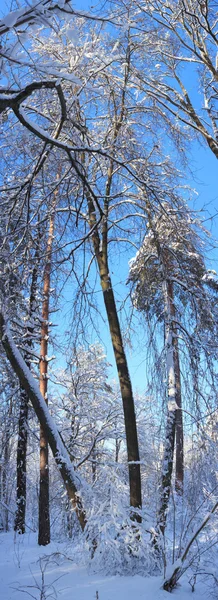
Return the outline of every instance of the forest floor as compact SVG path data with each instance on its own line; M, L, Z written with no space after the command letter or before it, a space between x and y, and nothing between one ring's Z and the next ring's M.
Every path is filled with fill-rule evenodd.
M38 547L36 534L26 534L15 538L13 533L0 533L0 600L23 600L28 597L37 600L159 600L206 600L218 597L218 593L211 581L205 575L199 578L193 594L189 583L190 575L184 575L179 586L171 595L161 589L162 577L143 577L138 575L130 576L107 576L103 572L93 573L84 566L83 556L77 555L77 564L70 559L66 544L53 542L46 547Z

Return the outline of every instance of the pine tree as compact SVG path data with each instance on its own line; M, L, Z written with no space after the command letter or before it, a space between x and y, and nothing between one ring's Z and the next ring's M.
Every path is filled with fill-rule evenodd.
M167 514L172 478L175 438L176 436L176 454L175 485L178 493L182 493L184 476L182 397L180 357L180 346L184 343L188 344L191 362L194 351L194 340L191 345L184 317L187 313L195 339L195 346L200 343L199 335L206 326L209 332L214 323L208 307L208 298L204 288L204 282L206 271L204 259L200 245L199 234L202 230L196 228L194 220L183 201L173 206L168 203L162 204L162 212L155 214L148 205L146 209L148 220L148 230L141 247L136 256L131 262L129 279L134 285L133 302L136 308L144 313L147 318L155 318L163 323L165 354L167 413L160 505L158 520L158 526L161 532L165 531Z

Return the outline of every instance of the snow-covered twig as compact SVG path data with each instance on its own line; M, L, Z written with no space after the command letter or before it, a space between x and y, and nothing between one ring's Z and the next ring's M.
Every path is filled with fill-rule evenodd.
M185 549L180 559L173 565L173 569L171 575L166 578L163 585L164 590L171 592L173 590L184 571L184 563L187 556L189 552L191 547L196 540L201 531L205 528L212 516L218 508L218 500L212 508L210 512L206 515L201 523L197 529L192 536Z

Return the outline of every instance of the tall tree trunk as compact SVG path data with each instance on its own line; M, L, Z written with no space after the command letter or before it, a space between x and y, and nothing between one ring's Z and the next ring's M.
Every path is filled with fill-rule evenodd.
M40 377L39 381L40 385L40 391L47 405L48 403L47 389L48 387L48 361L47 356L48 352L49 322L50 279L51 275L51 264L54 229L56 198L56 192L55 194L49 221L49 227L46 254L46 261L44 273L43 292L42 319L40 357L40 363L39 367L40 371ZM42 426L40 424L40 474L39 497L39 518L38 541L38 545L46 545L50 543L50 523L49 500L49 475L48 452L48 444L46 436Z
M130 72L130 65L131 55L130 44L127 43L123 85L121 90L120 101L120 109L116 108L114 114L113 137L113 141L107 175L107 179L105 188L104 207L103 212L99 205L97 197L93 193L91 189L87 184L87 179L84 187L88 205L89 223L90 229L92 233L92 239L94 251L97 262L104 302L116 364L120 386L123 407L127 450L130 493L130 507L141 509L142 504L141 487L141 474L136 419L133 394L126 356L125 352L114 294L108 266L108 215L109 201L113 177L114 165L114 159L116 144L122 125L125 114L125 103L127 84ZM141 522L141 517L136 511L132 510L132 518L138 522ZM98 222L96 214L96 205L101 215L101 223ZM85 165L85 154L81 152L80 161Z
M157 252L162 268L164 278L163 283L163 289L165 321L165 344L167 355L167 386L168 404L164 456L162 472L161 491L160 506L158 516L157 529L164 535L166 524L172 477L175 440L176 435L176 472L175 485L176 491L182 494L183 490L184 468L183 443L183 425L182 410L181 381L178 340L178 334L176 324L176 311L174 301L174 293L173 284L168 273L171 273L171 260L167 251L162 249L155 226L152 219L150 204L146 201L146 207L149 224L154 236ZM156 545L156 537L154 542Z
M10 418L12 413L12 397L10 400L7 417L5 428L5 437L3 453L2 477L2 495L4 506L4 513L3 511L4 519L4 524L3 522L4 531L8 532L9 528L9 521L8 500L8 470L9 466L10 448L9 443L10 445L11 422Z
M175 476L175 489L178 494L181 495L183 494L184 477L184 446L183 423L182 403L181 388L181 381L180 362L179 357L178 338L178 334L175 326L174 328L174 355L175 365L176 387L176 403L178 407L176 411L176 453Z
M18 428L17 460L17 484L16 505L17 505L15 518L14 525L14 530L21 534L25 534L25 525L26 503L26 469L27 447L27 443L28 433L27 429L28 419L28 405L29 399L24 389L22 387L20 390L20 410ZM30 367L29 363L28 365L29 369Z
M153 233L156 244L157 253L162 266L164 278L163 285L163 289L165 320L165 344L167 352L167 368L168 404L165 445L162 476L160 506L158 517L158 529L164 534L165 530L172 478L174 452L176 435L176 465L175 488L178 493L183 494L184 466L183 437L182 399L181 392L181 379L178 340L178 334L176 324L176 311L174 301L174 294L173 283L168 275L171 271L171 267L169 255L166 251L163 251L154 225L152 219L150 205L147 201L146 206L149 224Z
M61 476L67 491L73 509L76 511L82 530L84 530L86 523L86 515L82 504L81 495L81 491L83 487L83 483L71 462L68 452L59 433L46 405L36 382L14 342L13 338L5 321L4 314L0 311L0 339L5 350L8 359L14 371L17 375L21 385L25 390L31 401L37 417L44 431ZM85 484L86 489L89 487ZM92 490L88 490L90 494Z
M108 215L109 201L113 177L114 163L113 155L115 155L116 142L121 129L125 113L125 103L127 84L129 78L131 53L129 44L127 43L123 85L121 90L120 103L120 111L116 108L114 113L113 142L107 175L107 179L105 188L104 209L103 212L99 206L97 197L91 192L91 188L85 184L85 191L88 205L89 223L90 229L92 233L92 241L99 272L101 285L106 312L119 380L123 407L127 450L130 492L130 507L141 509L142 504L141 487L141 474L136 419L133 394L126 356L125 352L114 294L108 266ZM141 522L141 517L136 511L132 510L132 519ZM96 215L96 205L101 215L101 223L98 223ZM81 161L84 165L85 159L85 155L81 153Z
M179 367L178 340L175 331L175 308L173 298L173 286L171 281L168 280L164 282L165 314L166 339L165 341L167 356L167 375L168 397L168 404L166 430L166 436L162 474L160 506L158 516L158 530L164 535L166 526L167 516L172 480L173 462L175 442L177 412L182 412L177 410L177 401L181 402L181 391ZM181 453L179 456L179 468L181 468Z
M123 407L126 437L130 492L130 506L134 508L141 508L142 504L141 489L140 460L138 443L136 419L132 387L122 337L118 315L111 280L109 272L107 252L108 250L106 205L104 220L102 226L102 245L100 239L96 217L95 209L92 197L87 193L89 213L89 221L90 229L93 230L92 237L94 250L98 266L105 307L108 321L111 338L119 380ZM132 518L140 523L141 518L137 512L132 510ZM112 177L112 170L113 166L111 164L109 178ZM109 192L109 188L106 191L106 198L108 198Z
M26 472L28 432L28 406L29 398L25 390L21 386L20 391L20 407L18 429L17 460L17 479L16 502L16 506L17 504L14 526L14 530L21 534L25 533L26 496ZM34 266L32 276L30 291L29 311L28 318L31 319L36 308L35 301L37 289L37 283L39 260L39 252L38 241L34 257ZM27 345L30 349L32 346L32 336L34 329L33 327L27 327ZM31 365L28 354L24 357L29 370Z
M132 388L125 351L123 345L122 336L111 281L108 270L103 267L101 259L98 261L105 306L107 315L118 374L123 405L127 450L130 491L130 506L134 508L141 508L142 504L141 489L140 460L137 432L136 418ZM134 519L141 522L139 515L133 512Z

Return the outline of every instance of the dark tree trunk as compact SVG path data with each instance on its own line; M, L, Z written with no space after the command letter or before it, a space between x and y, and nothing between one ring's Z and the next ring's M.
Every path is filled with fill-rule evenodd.
M50 523L49 500L49 475L48 452L48 441L42 425L40 423L40 470L39 493L39 510L38 533L38 544L44 546L50 543ZM47 341L46 337L48 334L48 317L49 315L48 310L43 310L42 317L43 317L41 346L40 369L40 391L46 404L48 404L47 395L47 362L46 358L47 354ZM42 305L48 304L48 296Z
M12 400L10 400L9 408L7 418L5 430L5 440L3 454L2 482L2 494L4 505L4 521L3 525L4 527L4 531L9 532L9 518L8 503L9 499L8 488L8 469L9 465L10 445L9 447L10 441L10 436L11 424L10 419L12 412Z
M102 245L100 242L100 237L96 220L96 216L95 207L91 196L87 193L89 213L89 221L90 229L93 229L92 240L99 271L100 278L104 301L109 327L119 380L123 407L125 427L127 451L129 476L130 496L130 507L141 509L142 504L141 489L140 458L139 453L137 429L133 394L126 356L123 344L122 336L108 265L108 241L107 236L108 232L107 227L107 199L109 195L110 187L109 183L107 184L104 217L102 225ZM141 519L139 514L133 510L132 518L140 523ZM109 171L109 181L112 177L112 171L113 165L111 165Z
M105 276L101 271L101 282L103 291L105 306L107 314L112 342L116 363L120 385L123 406L125 426L126 436L129 475L130 491L130 506L134 508L141 508L142 504L141 491L140 460L138 442L136 420L132 388L125 352L123 345L122 338L111 281L108 272ZM139 515L134 513L136 521L140 521Z
M118 374L123 406L127 451L130 494L130 507L141 509L142 505L141 486L141 474L136 419L133 393L118 315L112 284L109 272L108 259L108 215L110 199L110 195L114 172L114 163L113 154L115 154L116 143L121 129L125 113L125 103L127 84L130 72L130 62L131 58L130 45L128 44L126 50L126 59L124 79L120 99L120 110L114 114L114 127L111 133L113 137L113 146L111 159L108 166L106 186L105 187L104 210L99 206L98 199L87 184L87 179L84 187L88 205L89 223L90 229L92 233L92 241L98 267L106 312L115 359ZM132 510L132 519L141 522L141 517L136 511ZM101 218L97 220L96 206L98 208ZM84 155L81 154L80 160L84 164Z
M16 502L17 506L14 525L14 530L21 534L25 534L25 525L26 503L26 470L27 448L27 440L28 434L27 430L28 416L28 404L29 400L28 396L23 388L21 388L20 393L20 410L18 430L17 460L17 493Z
M158 525L157 529L164 535L166 526L168 508L171 486L173 466L173 462L175 442L176 416L176 410L171 410L173 411L168 410L167 419L165 439L164 459L163 462L162 470L161 490L160 507L158 515Z
M50 543L50 523L49 500L49 478L48 455L48 446L47 439L43 429L40 425L40 473L39 496L39 519L38 540L38 544L44 546Z
M18 429L17 461L17 479L16 502L17 506L14 525L14 530L21 534L25 533L26 496L27 447L28 435L28 405L29 399L25 390L21 386L20 391L20 409ZM39 249L38 242L34 256L34 266L33 270L30 290L29 319L31 319L36 306L35 300L37 289L37 283L39 260ZM27 327L27 345L31 350L32 342L33 327ZM25 360L28 367L30 370L31 365L30 361L26 355Z

